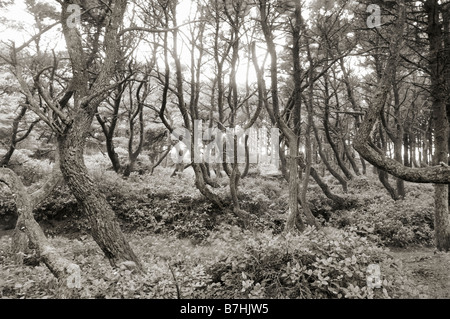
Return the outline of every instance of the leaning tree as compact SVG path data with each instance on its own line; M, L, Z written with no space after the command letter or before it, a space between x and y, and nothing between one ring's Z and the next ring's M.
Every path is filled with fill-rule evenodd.
M66 82L53 85L53 79L60 71L61 59L55 58L51 64L30 75L23 64L22 53L29 45L33 39L18 47L12 43L9 56L1 56L9 64L27 101L27 107L38 115L40 119L48 125L57 136L60 162L60 170L67 185L84 211L90 223L92 236L114 267L124 262L133 261L138 268L142 270L142 265L130 246L121 230L114 212L106 200L105 195L101 193L90 176L83 157L86 141L99 104L105 99L109 91L117 87L118 83L112 80L120 62L120 38L124 33L122 26L127 3L125 0L104 2L100 1L78 1L60 0L61 12L58 21L42 30L41 34L57 24L61 25L66 46L70 69L64 76ZM87 26L90 32L81 33ZM37 90L31 90L32 85Z

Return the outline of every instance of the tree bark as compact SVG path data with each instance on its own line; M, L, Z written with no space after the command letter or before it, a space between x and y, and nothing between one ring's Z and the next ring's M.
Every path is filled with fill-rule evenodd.
M428 0L425 6L428 16L428 33L430 44L431 57L430 61L431 77L431 93L433 97L432 114L432 119L434 135L434 142L435 152L433 160L433 165L439 165L440 162L447 166L449 159L449 120L447 116L447 107L446 102L447 98L444 92L446 88L450 87L450 83L445 83L445 62L442 56L442 43L444 36L442 32L442 25L440 21L440 13L438 1L434 0ZM448 185L443 184L439 185L435 185L435 237L438 250L449 251L450 247L449 192Z
M325 134L326 138L332 149L335 155L335 157L339 166L344 174L348 180L352 180L353 176L349 170L347 168L343 162L340 156L337 146L333 140L330 133L329 110L329 100L330 98L328 90L328 79L326 75L325 78L325 89L326 95L325 100L326 98L325 105L325 113L323 122Z
M318 173L314 167L310 167L310 173L313 178L322 190L327 198L331 199L335 204L336 209L338 209L344 207L346 202L346 199L332 193L332 192L327 184L323 181ZM302 169L306 169L306 165L303 159L303 156L299 156L299 165Z
M91 234L113 267L119 267L119 264L128 261L133 261L142 270L142 265L134 253L121 230L114 212L106 200L105 196L98 188L90 176L84 162L84 152L86 137L85 133L91 125L94 114L79 112L71 126L67 128L65 133L58 138L60 147L61 170L67 185L87 216L91 229Z
M332 168L327 158L326 154L324 154L322 147L322 143L319 135L318 130L314 123L312 123L312 125L316 139L317 142L319 155L327 169L331 174L333 176L338 180L342 187L344 193L348 193L348 185L346 180L337 172Z
M404 165L408 167L412 167L411 163L409 159L410 149L409 135L407 131L406 130L403 134L403 161Z
M110 81L116 70L118 62L121 58L118 31L122 22L127 3L125 0L117 0L111 6L111 11L108 17L108 24L105 28L104 43L105 57L101 68L94 82L90 86L89 73L86 67L88 63L88 58L83 50L82 40L76 28L71 28L65 23L71 14L68 10L69 1L62 2L62 27L73 70L72 86L74 99L72 116L58 136L61 171L68 187L84 211L91 226L91 234L113 267L119 267L121 263L131 261L135 263L138 270L143 270L142 265L126 240L121 230L114 212L106 200L105 195L100 191L91 178L85 165L83 157L86 139L99 105L104 100L106 91L110 86Z
M249 135L247 135L246 134L244 143L245 151L245 165L244 170L241 175L241 179L244 179L247 175L249 171L250 163L250 159L249 148L248 143Z
M379 179L382 184L386 189L390 195L392 199L396 201L400 199L402 198L398 195L398 194L396 189L391 186L389 182L389 176L386 172L381 169L378 169L378 175ZM387 144L385 136L383 130L381 123L379 126L379 139L378 146L385 154L387 151Z
M351 150L346 144L344 139L342 139L343 148L349 162L352 167L353 170L357 176L360 176L361 174L357 165L354 159L354 155Z
M19 217L17 223L15 231L14 240L20 239L19 247L23 249L23 238L26 236L30 242L36 249L39 257L58 280L58 287L57 294L59 298L72 298L76 295L76 291L81 288L81 272L79 266L60 256L55 249L47 239L39 225L35 220L33 214L33 209L35 204L39 203L44 199L50 185L56 185L52 182L46 183L41 191L30 196L18 176L11 170L4 168L0 168L0 181L8 185L12 192L15 200ZM17 244L14 248L17 254Z
M119 111L122 98L126 85L122 84L119 84L116 90L116 94L113 98L113 104L112 102L113 109L113 113L111 117L110 123L109 127L106 123L106 119L105 121L98 112L96 115L96 118L100 125L105 136L106 142L106 148L108 156L113 166L114 171L119 174L121 167L119 157L115 150L114 140L113 142L116 127L119 116Z

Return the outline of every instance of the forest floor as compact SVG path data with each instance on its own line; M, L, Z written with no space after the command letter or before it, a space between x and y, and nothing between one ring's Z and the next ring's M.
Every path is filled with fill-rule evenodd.
M421 293L420 296L425 299L450 299L450 253L437 252L435 248L419 247L410 247L406 248L389 248L393 258L401 262L402 268L409 279L416 284L415 288ZM9 230L0 232L0 238L3 236L11 236L13 231ZM72 238L67 240L74 240Z
M417 248L409 247L404 249L395 248L391 248L391 255L396 259L401 261L404 269L410 279L418 285L416 287L425 294L427 298L436 299L450 299L450 253L437 252L435 248Z
M450 253L437 252L433 246L433 186L408 184L408 198L404 201L391 201L382 186L373 175L356 179L352 184L347 198L358 199L358 206L333 210L316 186L312 186L308 196L315 211L335 214L328 225L345 229L355 228L359 235L389 249L389 253L395 261L396 274L405 275L406 281L399 281L406 291L412 292L412 298L450 299ZM193 255L200 260L214 265L219 245L212 250L196 243L208 235L212 224L236 225L233 216L217 214L214 208L203 200L199 200L190 175L180 179L161 178L172 172L162 171L158 176L135 176L135 180L124 181L112 174L98 177L110 199L111 204L121 217L121 225L142 258L158 274L165 274L167 260L178 263L179 253L183 256ZM100 250L87 233L83 218L66 189L58 191L36 215L41 226L57 250L63 252L66 257L79 263L80 267L86 267L89 274L85 276L90 289L100 289L91 278L101 277L105 269L91 266L104 263ZM265 231L277 234L284 221L286 206L286 183L277 180L276 170L264 169L263 177L248 178L241 182L242 197L241 201L248 211L255 214ZM54 296L48 290L46 284L51 276L47 271L28 268L16 269L6 267L0 275L0 284L8 276L10 288L7 296ZM10 245L12 230L3 230L0 222L0 267L3 255ZM182 271L190 274L195 272L194 262L183 261L179 266ZM36 291L26 292L22 286L34 280L40 284L36 286ZM329 179L329 184L337 194L340 190L340 185ZM142 228L135 229L135 225L147 225ZM140 191L143 184L147 185L145 191ZM156 274L155 283L159 288ZM43 282L41 276L47 276ZM228 192L224 186L223 192ZM53 214L45 215L47 211Z

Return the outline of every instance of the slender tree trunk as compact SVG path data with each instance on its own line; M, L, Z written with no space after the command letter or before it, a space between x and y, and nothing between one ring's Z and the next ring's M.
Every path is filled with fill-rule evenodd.
M417 150L416 146L417 136L415 133L413 136L413 141L411 149L412 149L412 153L411 155L413 164L415 165L413 166L418 168L422 166L418 163L417 156Z
M259 9L261 17L260 22L271 60L270 74L271 80L272 108L272 113L278 126L287 139L289 144L289 152L290 156L288 160L289 176L289 211L285 231L290 232L296 227L302 232L304 229L304 225L299 214L298 207L298 166L297 162L299 142L299 138L295 131L289 127L280 114L279 106L278 75L278 62L277 52L271 27L268 21L268 4L266 0L260 0L259 5ZM299 48L301 18L300 3L295 2L295 27L293 28L294 42L293 54L294 62L294 74L295 94L294 101L301 104L301 90L298 89L300 84L298 80L301 70L298 63L299 55L296 53ZM300 122L295 122L294 125L300 125ZM295 108L299 108L298 103Z
M308 113L306 140L305 146L307 153L305 172L305 176L303 176L302 171L298 169L299 148L299 144L301 132L302 86L302 70L300 60L300 51L301 31L303 24L301 13L301 7L300 3L295 3L295 9L294 14L295 18L295 22L292 26L293 42L292 54L294 71L293 74L294 85L293 100L294 105L292 110L293 116L293 130L289 129L282 119L279 120L282 129L288 137L290 153L289 164L289 191L290 213L286 225L286 230L290 231L294 229L294 225L302 232L304 228L304 224L302 219L299 215L297 202L300 200L307 223L317 227L316 220L310 210L306 197L309 180L311 163L312 159L311 154L310 132L312 117L312 113ZM303 183L299 195L297 188L293 183L298 184L297 179ZM313 88L313 82L310 78L309 89L310 94ZM311 59L310 53L308 50L308 58ZM271 63L277 63L273 59Z
M434 144L435 152L433 160L433 165L447 165L449 160L449 120L447 116L447 106L446 102L448 98L445 94L450 86L450 84L445 81L450 71L447 69L449 65L442 56L442 40L447 38L448 34L443 34L440 19L440 3L436 0L427 0L425 6L428 16L428 35L430 43L430 48L431 94L433 98L432 115L432 120L434 132ZM449 193L448 184L439 184L435 186L435 231L436 245L439 250L447 251L450 250L450 238ZM448 21L448 11L443 13L447 23ZM444 45L448 43L446 39Z
M404 134L404 129L402 123L400 122L401 114L400 110L401 106L400 100L399 89L397 84L395 80L393 82L394 101L395 105L394 105L396 132L394 137L393 135L394 149L394 159L400 163L402 163L402 138ZM401 178L396 178L396 183L397 193L400 198L405 198L406 194L405 189L404 182Z
M344 140L342 140L344 151L348 160L349 161L351 165L353 170L357 176L360 176L361 174L357 165L354 159L354 153L353 155L350 149L346 144Z
M27 107L23 106L20 110L19 114L15 117L13 121L8 151L4 154L0 160L0 167L8 166L10 160L13 154L16 149L17 144L27 138L31 132L33 128L39 120L32 122L25 133L20 137L17 136L20 122L24 117L27 111Z
M378 176L380 181L386 189L390 195L393 200L399 200L400 198L397 193L397 190L390 185L389 180L389 175L383 170L379 168L378 169ZM379 139L380 139L378 144L379 148L383 150L384 154L386 153L387 149L387 144L385 136L381 125L380 123L379 130Z
M109 127L106 123L106 120L102 118L98 112L96 115L97 120L101 127L106 139L106 148L108 156L113 166L113 168L116 173L120 173L121 169L121 166L118 154L116 153L115 149L114 140L113 142L116 127L119 116L119 111L122 100L123 93L126 86L122 84L119 84L116 90L116 94L113 98L113 112Z
M388 179L389 175L384 171L380 169L378 169L378 176L380 181L386 189L390 195L392 199L397 200L401 198L397 195L397 193L396 189L391 186Z
M113 143L113 138L109 137L106 138L106 143L107 153L113 166L113 168L116 173L120 173L121 169L121 165L120 163L119 156L115 150L114 141Z
M409 160L409 136L407 132L405 131L403 135L403 162L405 166L410 167L411 167L411 164Z
M309 76L308 98L305 102L306 109L307 115L307 123L305 131L305 175L303 179L300 197L305 218L306 223L312 226L318 227L316 220L309 207L307 199L307 190L311 173L312 163L311 131L313 123L313 98L314 88L313 71L312 67ZM315 62L313 61L309 47L309 38L306 39L307 53L308 59L311 66ZM300 13L299 11L297 19L300 19ZM298 130L297 134L300 135L300 130ZM302 97L297 96L298 100ZM300 82L298 78L295 80Z
M8 185L12 192L15 200L19 217L17 223L13 240L20 239L19 247L22 249L27 238L36 250L39 257L58 280L58 285L57 294L59 298L72 298L76 295L76 291L81 288L81 272L79 266L60 256L55 249L47 239L39 225L34 219L33 212L34 204L38 204L40 200L36 194L30 196L18 176L11 170L4 168L0 168L0 181ZM13 250L17 252L17 242L13 242L16 244ZM43 194L48 190L41 190ZM21 256L17 259L21 260Z
M394 159L401 163L402 161L402 141L401 137L403 136L402 131L403 130L401 130L397 132L397 137L394 142ZM398 196L402 198L405 198L406 193L405 191L404 182L401 178L396 178L396 185Z
M337 179L342 186L343 192L346 193L348 192L348 188L347 181L338 173L333 169L328 160L326 155L324 153L322 147L322 143L321 143L317 128L314 123L312 125L315 135L318 146L318 149L319 155L328 171Z
M219 188L220 186L217 182L212 179L209 173L209 169L207 165L208 164L199 163L202 172L203 178L206 184L214 188Z
M330 199L335 203L334 208L339 209L345 206L347 200L346 199L334 194L330 189L328 185L323 181L318 173L314 167L310 167L310 173L313 178L322 190L326 197ZM303 159L300 155L299 161L299 165L302 169L306 169L306 164L305 164Z
M288 217L286 222L285 231L290 232L297 228L302 232L304 228L304 223L298 218L299 214L298 207L298 184L299 182L297 177L298 175L298 164L297 159L299 155L298 148L298 138L289 140L289 156L288 161L289 175L289 210Z
M349 170L347 168L343 162L340 156L338 148L336 144L333 140L330 133L330 127L329 129L330 124L329 119L329 101L330 97L328 91L328 80L326 75L325 77L325 89L326 95L325 110L325 114L323 122L325 134L326 138L332 149L335 155L335 159L336 159L339 166L346 177L346 178L350 180L354 177L353 176Z
M246 228L249 224L250 218L250 214L240 208L238 196L238 187L239 183L240 175L238 164L237 145L237 136L234 136L234 150L233 154L234 162L232 166L232 172L230 176L230 192L233 204L233 211L236 216L242 221Z
M245 166L244 170L241 175L241 179L244 179L247 175L249 171L250 163L250 159L249 148L248 143L249 135L246 135L245 138L245 142L244 140L245 146Z
M362 164L362 171L363 169L362 174L365 175L366 175L367 171L366 163L364 159L360 156L361 166Z
M280 137L280 145L279 149L280 165L280 169L282 174L288 182L288 179L289 181L287 167L287 163L285 151L285 143L282 139L284 138L281 136Z
M445 184L437 184L435 187L435 236L437 248L440 250L446 251L450 250L450 243L449 198L449 187ZM435 147L436 151L434 159L434 165L439 165L439 163L448 163L448 136L449 130L448 119L443 114L447 111L444 111L445 105L442 101L436 101L433 103L440 104L433 107L433 119L435 135Z

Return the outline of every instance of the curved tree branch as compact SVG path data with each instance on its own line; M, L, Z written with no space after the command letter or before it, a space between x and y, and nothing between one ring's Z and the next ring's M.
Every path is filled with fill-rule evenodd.
M393 175L406 181L421 183L427 183L446 184L450 183L450 169L445 162L439 165L422 168L413 168L407 167L395 160L388 158L371 146L370 139L373 130L379 120L379 115L385 104L394 79L395 68L401 58L400 51L404 41L403 32L406 13L404 3L400 3L400 13L396 23L395 31L391 44L391 54L386 64L388 67L384 68L384 73L379 83L374 99L373 107L368 110L363 122L354 140L353 146L358 153L365 159L373 165Z

